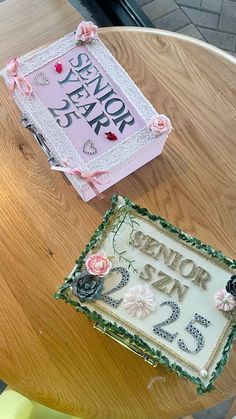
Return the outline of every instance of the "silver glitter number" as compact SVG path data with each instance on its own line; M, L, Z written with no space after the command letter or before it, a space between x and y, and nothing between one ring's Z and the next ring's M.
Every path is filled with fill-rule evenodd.
M193 325L194 321L200 324L205 327L210 327L208 326L212 323L211 322L200 315L196 313L193 320L191 320L185 329L187 332L191 334L196 341L197 345L195 349L194 350L190 350L187 346L183 339L179 339L177 343L178 343L179 348L188 353L197 353L202 350L204 346L205 340L203 336L199 330L194 326Z
M114 308L116 308L120 305L123 300L123 298L117 300L111 297L110 296L110 295L119 290L125 286L126 286L128 282L130 277L129 273L125 268L121 267L116 267L111 270L110 273L115 272L117 272L121 274L121 280L118 285L114 287L110 290L105 292L101 295L103 301Z
M163 329L162 326L165 326L170 324L174 322L179 318L180 314L180 307L175 302L171 301L166 301L161 304L161 306L168 305L172 309L172 313L170 317L164 321L160 323L153 326L153 329L154 333L170 342L174 341L178 334L177 332L173 334L172 334Z

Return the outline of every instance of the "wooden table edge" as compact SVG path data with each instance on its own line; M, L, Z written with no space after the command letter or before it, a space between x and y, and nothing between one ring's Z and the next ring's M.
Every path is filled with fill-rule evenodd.
M115 32L118 30L121 32L144 32L161 36L174 38L197 45L217 54L225 58L232 63L236 64L236 57L235 57L221 49L213 45L201 40L182 34L174 32L153 28L133 27L125 26L127 27L119 26L113 27L105 27L99 28L99 34L107 33L111 32Z

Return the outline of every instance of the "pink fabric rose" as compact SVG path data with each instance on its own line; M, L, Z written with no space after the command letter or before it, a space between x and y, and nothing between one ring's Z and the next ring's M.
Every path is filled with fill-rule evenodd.
M215 304L218 309L224 311L229 311L235 308L236 306L236 301L233 296L224 289L217 291L214 297L215 299Z
M96 253L98 254L93 254L88 257L85 263L87 271L92 275L102 277L108 274L112 266L112 264L105 254L101 253Z
M87 21L82 21L78 26L75 37L76 37L76 41L79 41L83 43L89 43L93 40L97 38L97 32L98 28L93 22Z
M170 121L169 118L162 114L156 114L148 121L147 125L148 127L154 134L159 135L164 133L168 135L169 135L172 129L172 126Z

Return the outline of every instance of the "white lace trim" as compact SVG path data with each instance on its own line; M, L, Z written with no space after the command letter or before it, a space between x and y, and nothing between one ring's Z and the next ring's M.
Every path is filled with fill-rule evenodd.
M86 172L98 170L109 170L131 158L135 154L154 141L156 141L156 136L147 128L142 129L120 142L114 147L86 164L73 145L62 128L58 125L53 117L41 100L35 95L29 98L25 97L15 90L14 95L16 103L31 123L35 125L45 138L46 143L52 154L59 161L66 160L71 167L77 167ZM124 94L146 121L150 119L156 112L155 110L121 66L115 59L110 52L99 39L95 43L86 45L90 52L98 61L108 75L121 87ZM70 33L63 38L34 54L22 57L21 74L26 75L40 68L49 62L61 56L71 49L75 46L74 34ZM72 175L65 174L79 193L83 192L87 187L83 181ZM7 69L3 69L2 74L8 87L10 83L10 78ZM165 135L160 135L160 141L164 141Z
M26 55L21 58L21 73L25 76L34 71L45 65L51 61L63 55L68 51L74 47L75 47L75 37L74 33L69 33L64 37L60 39L54 43L45 48L40 50L32 55Z
M105 168L111 168L120 164L127 160L140 150L153 142L157 137L147 128L143 128L131 136L125 139L121 142L105 153L86 164L90 171L98 170L102 170ZM164 135L159 136L160 141L163 141Z

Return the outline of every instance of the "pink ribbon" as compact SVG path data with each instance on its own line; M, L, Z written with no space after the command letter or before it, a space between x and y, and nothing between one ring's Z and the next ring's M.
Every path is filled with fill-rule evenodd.
M12 77L9 88L10 92L10 96L12 97L14 92L15 86L16 88L17 86L21 93L27 95L25 96L30 96L32 93L32 88L30 84L24 76L20 74L18 74L18 70L20 66L20 59L18 58L14 58L8 63L7 67L9 72Z
M108 171L102 171L104 170L97 171L90 173L85 173L81 172L78 168L74 169L68 167L52 166L51 165L51 169L63 172L72 174L78 176L79 178L84 180L92 189L96 195L97 196L101 198L101 195L96 186L96 185L100 185L103 183L97 179L99 177L105 174L111 173Z

